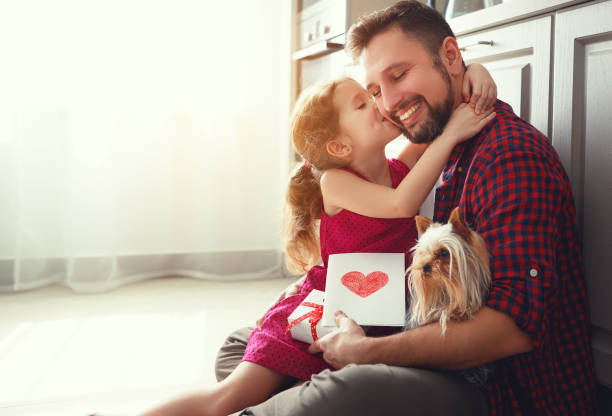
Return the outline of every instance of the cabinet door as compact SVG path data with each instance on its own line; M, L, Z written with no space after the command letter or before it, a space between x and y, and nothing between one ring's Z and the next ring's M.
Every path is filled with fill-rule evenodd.
M458 37L458 43L461 49L465 63L477 62L483 64L491 73L498 87L498 97L512 106L515 113L532 124L547 136L549 132L549 90L550 68L551 32L551 16L546 16L537 19Z
M570 176L577 204L579 224L582 234L588 292L593 328L593 344L597 378L612 388L612 99L612 2L606 1L558 13L555 32L554 89L553 116L553 144L557 149Z

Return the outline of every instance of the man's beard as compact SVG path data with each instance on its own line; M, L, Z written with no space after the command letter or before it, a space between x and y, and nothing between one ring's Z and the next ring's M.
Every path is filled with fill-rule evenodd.
M450 76L447 71L438 58L434 60L434 66L438 71L446 82L447 86L447 95L444 102L436 107L432 107L422 96L421 99L422 105L426 105L428 109L429 118L421 122L419 126L415 126L411 132L405 128L400 120L394 120L400 129L401 133L413 143L428 143L432 141L441 134L451 115L454 103L454 91Z

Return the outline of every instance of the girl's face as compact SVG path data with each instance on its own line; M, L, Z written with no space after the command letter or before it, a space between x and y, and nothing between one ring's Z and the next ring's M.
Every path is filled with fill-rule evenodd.
M358 151L358 153L384 151L385 145L400 135L399 128L383 117L365 89L354 80L346 80L337 86L334 93L333 102L339 112L340 135L349 140L353 148L353 152Z

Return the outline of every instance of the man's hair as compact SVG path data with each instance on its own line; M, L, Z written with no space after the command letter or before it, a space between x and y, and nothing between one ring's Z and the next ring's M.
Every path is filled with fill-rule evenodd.
M454 33L442 15L436 10L415 0L401 1L385 9L379 10L363 16L349 29L347 48L354 60L358 60L364 49L375 36L395 26L401 29L407 35L421 42L431 55L437 57L443 41L446 37L455 37Z

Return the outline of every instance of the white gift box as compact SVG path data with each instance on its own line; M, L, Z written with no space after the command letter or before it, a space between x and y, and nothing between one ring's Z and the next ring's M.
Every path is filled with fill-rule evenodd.
M291 325L293 321L305 317L290 329L292 337L297 340L310 344L314 342L312 334L312 320L319 320L316 324L315 329L318 339L333 331L336 326L323 326L321 321L325 292L317 290L312 290L297 308L292 312L288 318L288 324ZM309 303L317 306L315 307L304 305Z
M331 325L335 323L334 316L335 311L341 310L361 326L403 326L405 319L405 261L403 253L344 253L329 255L326 283L325 307L322 319L323 325Z

